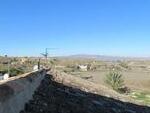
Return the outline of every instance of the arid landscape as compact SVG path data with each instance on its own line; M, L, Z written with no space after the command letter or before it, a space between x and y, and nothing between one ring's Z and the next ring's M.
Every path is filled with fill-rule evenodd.
M35 58L27 57L19 57L14 59L13 57L9 57L10 61L9 63L5 61L5 57L1 57L1 68L1 72L7 72L8 64L11 71L10 73L16 73L12 76L11 76L5 80L1 80L0 90L2 98L0 102L8 102L2 99L8 97L15 98L22 98L24 101L22 107L16 112L25 113L49 113L51 112L56 113L59 111L62 113L74 113L78 112L95 113L134 113L150 113L150 70L149 66L150 62L149 60L130 60L126 59L112 60L107 60L92 58L75 58L71 57L67 58L63 57L48 57L47 59L34 57ZM23 96L26 95L26 99L30 95L31 89L27 87L34 87L35 85L38 87L31 91L33 92L28 101L24 100L18 92L23 93ZM43 79L35 84L36 79L38 80L39 75L27 73L36 73L42 74L46 68L46 75L43 75ZM39 70L34 70L35 65L40 65ZM17 91L16 96L14 95L14 91ZM19 99L15 100L20 103ZM26 88L23 91L22 88ZM7 112L7 109L3 109ZM76 110L73 109L76 108Z
M130 94L127 94L130 96L134 98L134 96L137 100L142 101L141 99L145 99L143 101L147 104L149 104L150 105L150 70L149 64L150 66L150 61L148 60L130 60L112 61L95 60L91 59L82 59L84 60L74 59L70 60L62 59L63 60L58 60L55 67L59 70L74 76L79 77L83 79L85 79L94 83L103 85L107 87L111 88L110 86L105 83L106 76L111 70L116 69L121 73L124 80L124 85L130 90ZM86 70L78 69L78 65L90 65L90 68ZM135 95L137 94L138 96L136 97ZM145 96L146 94L146 98ZM138 97L139 95L139 99Z
M150 113L150 0L0 0L0 113Z

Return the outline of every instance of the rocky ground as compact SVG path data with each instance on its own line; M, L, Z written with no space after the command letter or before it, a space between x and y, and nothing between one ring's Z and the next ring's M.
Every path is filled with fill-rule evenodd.
M29 103L26 104L24 110L19 113L150 113L150 107L146 107L132 104L130 103L126 103L113 99L90 93L87 93L77 89L58 83L53 80L51 75L46 75L45 79L41 82L41 84L33 96L33 100L30 100Z

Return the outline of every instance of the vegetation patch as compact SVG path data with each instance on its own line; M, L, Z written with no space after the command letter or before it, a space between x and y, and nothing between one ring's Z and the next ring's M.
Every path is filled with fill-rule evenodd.
M150 105L150 93L143 92L137 91L132 91L134 92L130 93L130 96L136 100L145 104L146 105Z
M122 77L122 74L116 71L110 71L112 72L108 72L110 73L106 75L106 79L105 80L106 84L107 84L112 87L112 89L118 92L123 93L125 92L121 92L124 90L122 90L124 87L124 81Z

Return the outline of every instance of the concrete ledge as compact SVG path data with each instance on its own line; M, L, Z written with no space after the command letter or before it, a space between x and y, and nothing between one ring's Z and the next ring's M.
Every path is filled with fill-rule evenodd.
M2 81L0 84L0 113L19 113L24 107L25 103L32 99L32 96L37 87L38 87L46 74L46 70L40 70L42 71L33 72L25 74L15 77L11 78L7 81Z

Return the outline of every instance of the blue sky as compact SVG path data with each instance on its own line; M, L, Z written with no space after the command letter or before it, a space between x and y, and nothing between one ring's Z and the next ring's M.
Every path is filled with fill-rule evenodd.
M97 54L101 55L122 56L150 56L150 0L0 0L0 55L9 54L7 55L15 56L19 55L20 56L38 56L46 47L53 48L58 48L55 50L51 50L49 51L51 55L59 55L82 54Z

